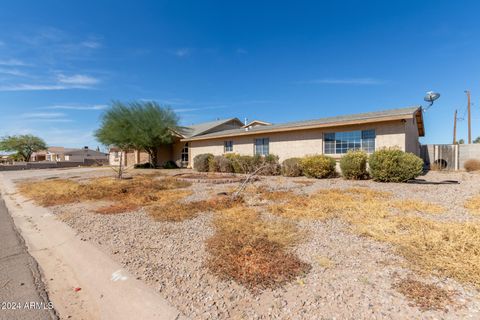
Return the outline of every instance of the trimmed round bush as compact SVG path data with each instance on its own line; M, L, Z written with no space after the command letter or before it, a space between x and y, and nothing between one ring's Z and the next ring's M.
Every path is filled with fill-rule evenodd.
M423 170L423 160L412 153L407 153L397 148L385 148L374 152L369 158L369 168L370 174L375 181L386 182L404 182L413 179L422 174Z
M464 163L464 167L467 172L478 171L480 170L480 160L476 159L469 159Z
M229 159L225 156L221 155L223 156L215 156L210 160L209 165L209 171L212 172L233 173L233 167L230 159Z
M345 179L356 180L366 179L368 176L367 167L367 163L368 157L366 152L362 150L350 150L340 159L340 166L342 175Z
M302 176L303 174L301 166L301 158L291 158L284 160L282 163L281 172L283 176L290 177L295 177Z
M205 153L207 154L200 154L194 157L193 162L193 166L196 171L201 172L208 172L209 170L209 164L211 160L214 156L209 153Z
M331 157L323 155L313 155L311 156L307 156L301 159L301 168L305 176L313 178L327 178L335 176L336 161Z

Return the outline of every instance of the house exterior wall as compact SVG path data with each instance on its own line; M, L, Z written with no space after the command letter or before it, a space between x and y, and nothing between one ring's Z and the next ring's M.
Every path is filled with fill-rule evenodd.
M120 151L112 151L110 152L109 153L109 164L113 166L117 166L120 165L120 159L122 159L124 165L126 164L125 153L126 152Z
M404 122L405 128L405 151L413 153L418 156L420 155L420 147L418 129L416 118L411 119L406 119L405 124Z
M183 147L185 146L186 142L178 141L172 145L172 160L176 163L178 167L182 167L181 155ZM189 152L189 163L192 163L191 158L191 152ZM191 145L190 141L188 144Z
M158 153L157 152L158 161L157 165L163 165L167 162L171 160L172 160L172 145L164 145L162 146L161 146Z
M193 141L190 142L190 165L192 164L192 160L196 155L206 153L211 153L215 155L220 155L224 153L224 141L233 140L233 152L244 155L254 155L254 139L259 138L269 138L269 152L278 156L280 161L293 157L301 157L312 154L323 154L323 134L330 132L337 132L359 130L376 129L376 137L375 144L377 149L384 147L391 147L396 146L405 151L407 147L407 142L406 127L404 122L399 120L387 122L345 126L330 128L313 129L274 133L270 133L266 132L252 135ZM418 133L416 138L412 133L408 137L408 148L413 148L414 143L409 139L414 139L418 144Z

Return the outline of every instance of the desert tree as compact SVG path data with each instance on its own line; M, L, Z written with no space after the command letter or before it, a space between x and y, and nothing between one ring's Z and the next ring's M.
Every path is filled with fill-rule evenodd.
M19 158L26 162L30 161L32 153L43 150L47 150L47 146L44 140L36 136L29 134L24 135L7 136L0 139L0 150L10 152L16 152Z
M123 150L135 149L136 150L143 150L149 154L153 166L157 166L159 153L162 146L173 142L173 132L179 130L179 118L170 107L164 107L153 101L123 103L116 100L103 115L101 121L101 126L95 133L96 138L102 143L106 145L113 145Z
M480 136L476 138L473 142L473 143L478 144L480 144Z

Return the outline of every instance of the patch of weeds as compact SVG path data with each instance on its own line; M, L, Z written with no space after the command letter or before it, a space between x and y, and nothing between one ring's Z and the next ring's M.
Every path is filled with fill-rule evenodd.
M471 198L466 201L464 206L468 209L470 213L476 215L480 215L480 195L478 195Z
M319 255L315 257L316 262L323 268L327 269L332 267L334 266L334 262L330 259L329 258L324 256Z
M132 179L124 180L120 180L108 177L91 179L82 183L75 181L66 179L62 179L21 183L18 187L20 192L24 195L42 206L50 206L66 204L92 200L106 200L116 202L112 206L99 209L98 213L120 213L123 208L129 211L135 210L131 208L146 206L156 203L163 203L173 201L185 197L191 193L190 191L176 189L188 187L190 183L176 180L171 178L158 179L153 175L136 175Z
M253 291L281 286L285 283L293 280L309 271L310 265L302 261L287 249L298 240L298 234L296 228L293 224L282 221L264 221L260 215L252 209L243 207L236 207L216 214L214 221L216 232L214 236L207 241L207 249L209 253L207 265L211 272L223 279L236 281Z
M472 222L446 222L434 221L426 218L407 215L395 215L389 212L390 201L389 194L361 188L323 190L308 197L294 196L284 203L271 205L271 210L274 214L297 219L316 219L323 220L333 218L339 218L349 223L354 231L363 236L367 236L394 245L398 253L408 260L412 269L422 272L449 277L461 282L473 284L480 288L480 224Z
M198 201L186 202L177 202L173 201L158 205L154 205L147 208L147 212L157 221L163 221L178 222L193 218L202 212L212 212L230 208L243 204L243 199L234 199L224 196L219 196L211 199Z
M407 200L399 200L391 202L391 207L399 210L404 213L413 212L432 214L438 214L444 212L446 209L439 205L415 199L409 199Z
M394 288L414 303L413 304L424 311L429 310L445 310L446 305L453 304L453 297L455 292L443 289L433 284L429 284L408 278L401 280L394 285Z

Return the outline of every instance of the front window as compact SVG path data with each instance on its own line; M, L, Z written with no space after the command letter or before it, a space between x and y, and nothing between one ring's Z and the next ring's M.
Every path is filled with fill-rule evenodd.
M368 153L371 153L375 151L375 129L369 130L361 130L345 132L325 133L324 136L324 154L345 154L349 150L363 150Z
M181 154L181 158L182 166L184 166L184 167L188 165L189 157L189 146L187 141L182 149Z
M233 141L224 141L224 151L225 153L229 152L233 152Z
M255 149L254 151L256 155L268 155L269 153L269 138L258 138L260 139L255 139Z

